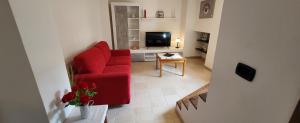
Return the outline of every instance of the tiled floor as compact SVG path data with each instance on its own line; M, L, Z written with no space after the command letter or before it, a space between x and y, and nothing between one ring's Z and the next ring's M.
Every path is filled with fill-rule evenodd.
M203 66L203 62L201 59L191 58L187 61L186 73L184 77L175 74L180 74L181 70L181 66L176 69L175 70L174 65L168 65L164 66L163 76L159 78L159 70L155 70L155 62L132 62L132 74L131 89L132 99L130 104L117 107L110 108L108 112L108 119L109 123L180 123L180 120L175 111L175 107L176 101L185 96L204 85L209 81L211 73Z

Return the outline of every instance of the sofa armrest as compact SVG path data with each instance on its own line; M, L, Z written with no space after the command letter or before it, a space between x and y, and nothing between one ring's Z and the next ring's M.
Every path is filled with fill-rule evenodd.
M130 50L111 50L111 55L114 56L130 56Z

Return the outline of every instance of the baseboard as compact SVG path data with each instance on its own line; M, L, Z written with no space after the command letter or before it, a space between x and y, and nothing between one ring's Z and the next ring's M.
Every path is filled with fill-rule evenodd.
M211 72L212 72L212 69L208 68L205 64L204 66L205 68Z

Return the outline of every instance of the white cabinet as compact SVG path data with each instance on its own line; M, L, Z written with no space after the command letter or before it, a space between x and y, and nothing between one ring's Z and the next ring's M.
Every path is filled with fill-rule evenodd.
M156 59L156 53L181 53L179 54L183 55L183 48L172 48L174 47L166 48L162 48L159 47L155 48L141 48L137 50L131 50L132 61L155 61Z
M140 41L140 25L141 9L140 5L136 3L120 2L112 2L111 5L112 22L113 26L113 31L114 49L139 49Z

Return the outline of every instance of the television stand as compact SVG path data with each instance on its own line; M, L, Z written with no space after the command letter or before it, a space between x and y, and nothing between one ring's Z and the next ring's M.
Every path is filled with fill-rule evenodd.
M166 52L171 53L180 53L182 56L183 52L183 48L167 47L146 47L138 49L135 50L131 50L132 61L155 61L156 59L156 53L164 53L162 52L168 53Z

